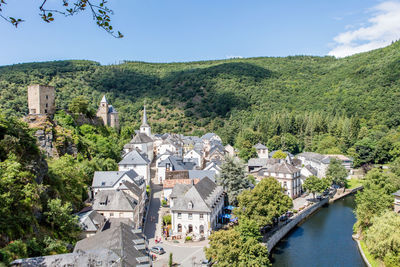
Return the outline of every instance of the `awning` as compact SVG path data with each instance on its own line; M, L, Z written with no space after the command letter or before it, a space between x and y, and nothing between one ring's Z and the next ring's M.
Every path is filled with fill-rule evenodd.
M227 205L229 206L225 206L224 209L231 210L233 210L235 207L231 205Z

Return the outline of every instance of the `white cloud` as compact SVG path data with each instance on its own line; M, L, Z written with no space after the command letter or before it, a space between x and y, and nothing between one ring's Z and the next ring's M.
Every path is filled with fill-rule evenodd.
M388 45L393 41L400 39L400 2L386 1L374 7L372 10L374 14L368 21L367 26L359 26L357 29L344 32L338 35L334 38L335 46L328 54L337 57L342 57L383 47Z

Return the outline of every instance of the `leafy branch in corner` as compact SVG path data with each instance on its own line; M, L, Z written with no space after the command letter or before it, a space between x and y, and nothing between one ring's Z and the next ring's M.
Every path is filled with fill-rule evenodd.
M118 38L122 38L123 34L118 31L116 33L111 24L111 16L115 13L107 5L108 2L105 0L76 0L72 1L68 0L61 0L63 8L59 9L46 8L47 0L43 0L39 8L40 12L39 14L43 21L49 23L55 20L53 14L58 14L63 15L67 17L72 16L88 9L91 13L93 18L98 26L103 29L114 37ZM4 16L2 13L3 12L2 8L7 4L4 0L0 0L0 17L2 18L16 27L22 22L25 20L18 18Z

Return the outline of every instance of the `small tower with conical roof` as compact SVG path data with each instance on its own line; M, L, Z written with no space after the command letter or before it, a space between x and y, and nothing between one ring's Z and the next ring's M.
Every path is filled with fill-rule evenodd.
M141 126L140 127L140 132L145 134L150 137L151 135L151 128L148 124L147 121L147 117L146 108L144 104L143 119L143 121Z
M110 106L104 94L100 103L99 108L97 112L97 117L101 118L102 119L105 126L109 126L115 128L119 128L119 120L118 113L115 108L111 105Z

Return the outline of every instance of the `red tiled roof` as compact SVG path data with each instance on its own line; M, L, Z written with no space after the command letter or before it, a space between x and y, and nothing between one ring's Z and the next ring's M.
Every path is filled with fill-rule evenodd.
M197 183L201 180L197 178L194 179L168 179L164 180L163 184L163 188L165 189L168 188L172 188L177 184L191 184L193 181L195 185Z

